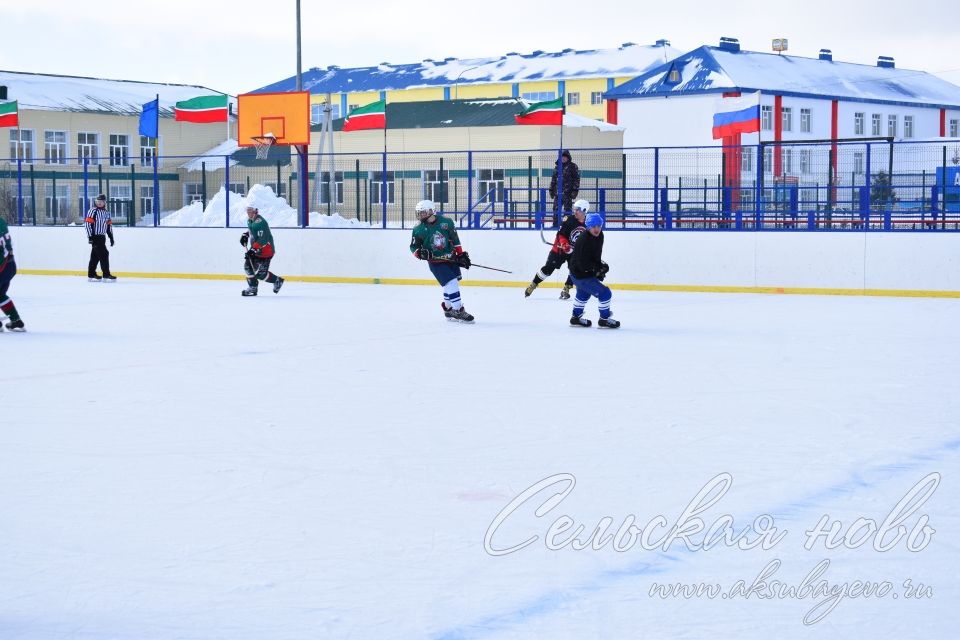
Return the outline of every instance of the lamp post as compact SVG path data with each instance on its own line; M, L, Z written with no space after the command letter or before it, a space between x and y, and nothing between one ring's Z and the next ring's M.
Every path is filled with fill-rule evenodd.
M475 65L477 66L470 67L462 70L458 75L455 80L455 86L454 99L458 99L458 87L459 81L463 74L468 71L476 69L485 65Z

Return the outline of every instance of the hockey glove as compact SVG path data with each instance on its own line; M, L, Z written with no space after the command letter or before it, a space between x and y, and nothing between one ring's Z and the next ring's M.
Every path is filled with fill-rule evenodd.
M471 267L472 263L468 252L464 252L455 256L455 260L457 265L463 268L468 269Z
M601 260L601 266L598 272L598 278L603 279L609 270L609 265Z
M245 257L246 259L251 261L251 262L257 259L257 255L252 249L247 251L246 250Z
M241 235L240 240L240 244L245 247L247 246L249 237L249 232L245 232Z
M416 257L421 260L429 260L431 257L431 253L429 249L421 247L421 248L417 249L416 253Z

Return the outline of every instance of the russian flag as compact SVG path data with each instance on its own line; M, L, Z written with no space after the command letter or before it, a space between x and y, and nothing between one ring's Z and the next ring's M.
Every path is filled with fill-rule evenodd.
M738 98L725 98L721 101L713 118L712 134L714 139L718 139L743 133L759 132L760 128L760 107L759 103L760 91Z

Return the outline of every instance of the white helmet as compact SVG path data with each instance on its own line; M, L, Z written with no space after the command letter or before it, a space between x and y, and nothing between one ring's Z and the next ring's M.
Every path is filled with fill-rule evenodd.
M428 216L422 215L428 212L431 216L435 210L435 205L430 199L425 199L418 202L415 208L416 212L421 220Z
M589 208L590 206L588 201L584 199L577 199L573 204L573 209L575 210L579 209L585 214L589 212Z

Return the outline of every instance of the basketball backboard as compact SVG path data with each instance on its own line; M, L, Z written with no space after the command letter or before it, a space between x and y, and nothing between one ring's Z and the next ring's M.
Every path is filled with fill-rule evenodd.
M310 92L281 92L279 93L252 93L238 95L238 146L243 147L254 146L255 142L253 138L270 134L274 136L278 145L310 145Z

